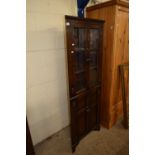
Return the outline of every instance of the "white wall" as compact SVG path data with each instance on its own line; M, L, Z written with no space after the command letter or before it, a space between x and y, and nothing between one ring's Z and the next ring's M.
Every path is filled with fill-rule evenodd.
M67 81L65 53L65 25L64 15L76 15L76 0L27 0L27 115L33 142L35 144L36 144L54 133L69 125L69 117L67 93Z

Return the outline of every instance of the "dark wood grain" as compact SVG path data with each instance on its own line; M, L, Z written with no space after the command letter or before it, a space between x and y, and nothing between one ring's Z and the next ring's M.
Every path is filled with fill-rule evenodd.
M94 20L87 18L86 19L75 17L69 16L65 16L66 22L66 31L67 49L68 67L69 89L70 110L71 122L71 129L72 149L74 153L76 146L80 140L92 130L100 130L100 110L101 92L100 94L102 82L101 80L102 56L103 49L102 51L103 36L102 38L103 32L103 25L104 21L100 20Z

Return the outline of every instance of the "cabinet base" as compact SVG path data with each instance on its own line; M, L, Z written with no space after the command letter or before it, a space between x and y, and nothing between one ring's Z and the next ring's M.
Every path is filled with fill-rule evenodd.
M73 145L72 146L72 153L74 153L76 149L76 146L79 144L75 144Z
M74 153L78 144L79 144L80 140L84 137L86 136L83 136L83 137L79 139L79 141L77 143L73 144L72 145L72 153ZM92 130L99 131L100 131L100 124L96 125L91 131L89 131L86 135L92 131Z

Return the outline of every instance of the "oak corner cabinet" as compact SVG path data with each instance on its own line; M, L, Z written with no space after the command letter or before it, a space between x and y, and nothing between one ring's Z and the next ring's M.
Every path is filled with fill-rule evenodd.
M104 81L102 86L101 109L101 123L104 127L109 128L111 128L116 122L122 114L123 110L122 106L121 85L119 70L119 66L120 64L129 63L129 40L128 42L129 36L128 29L129 23L129 19L128 15L129 9L129 0L112 0L110 1L109 1L92 6L86 8L86 16L89 18L96 19L105 20L104 29L103 44L104 46L103 51L104 49L103 56L103 72L102 81Z
M102 38L103 30L103 25L104 21L100 20L96 20L84 18L80 18L71 16L65 16L66 31L67 51L68 66L69 88L70 111L71 117L71 131L72 151L74 152L77 145L82 138L92 130L100 130L100 112L101 90L102 80L101 76L102 70L102 55L103 49L102 51L103 36Z

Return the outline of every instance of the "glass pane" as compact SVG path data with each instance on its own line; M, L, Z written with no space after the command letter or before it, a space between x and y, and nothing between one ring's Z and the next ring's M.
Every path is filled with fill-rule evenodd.
M89 71L89 86L93 86L97 84L98 79L97 70L96 68L90 68Z
M78 50L80 51L75 51L74 54L73 65L74 81L74 92L78 93L84 90L85 90L86 86L86 75L85 60L85 51L84 51Z
M90 51L89 55L90 53L90 67L97 67L97 52L95 51Z
M81 49L85 48L86 36L86 32L84 28L74 28L74 40L75 48L81 48Z
M75 81L75 92L78 93L80 91L85 89L86 87L85 74L86 73L78 73L80 74L76 74L75 77L76 78Z
M97 29L90 29L90 49L98 49L99 45L99 30Z
M74 60L75 66L74 70L75 68L75 73L83 72L85 68L84 64L85 66L85 53L82 51L76 51L75 54L75 59Z

